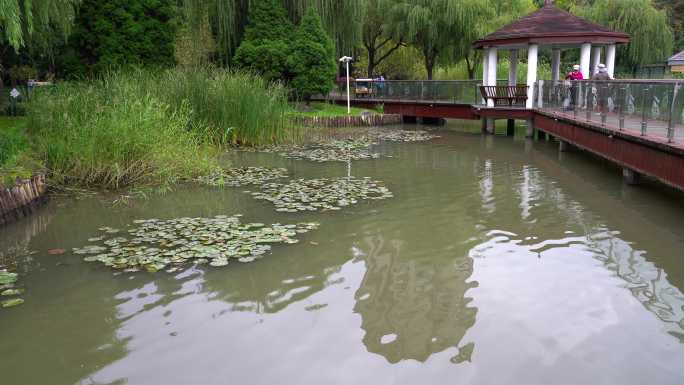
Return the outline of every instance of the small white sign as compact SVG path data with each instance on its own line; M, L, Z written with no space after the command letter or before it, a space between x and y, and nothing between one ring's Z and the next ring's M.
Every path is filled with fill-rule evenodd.
M10 93L10 96L15 99L21 95L19 91L15 88L14 87Z

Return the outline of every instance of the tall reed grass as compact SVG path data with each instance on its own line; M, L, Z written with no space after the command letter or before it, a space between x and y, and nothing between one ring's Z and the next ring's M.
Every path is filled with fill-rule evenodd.
M289 110L287 90L281 84L267 82L260 77L252 74L212 68L177 69L166 71L157 79L146 77L155 83L149 86L158 88L156 92L168 104L177 108L188 102L191 108L193 122L207 131L202 134L219 144L263 145L276 143L293 138L296 134L296 130L285 117Z
M133 184L162 184L203 174L216 166L215 153L218 148L226 144L259 145L276 143L295 136L296 130L290 126L286 117L288 111L287 92L280 84L269 84L256 75L213 68L163 70L137 69L106 74L95 80L63 83L47 91L38 90L27 105L31 140L37 157L44 162L56 183L117 188Z
M35 156L43 162L50 173L52 182L60 184L110 188L116 189L133 184L163 184L208 173L216 166L216 158L213 150L198 133L188 128L193 126L191 109L188 103L172 106L160 99L153 90L138 82L138 77L120 73L112 73L94 81L84 82L64 83L50 90L35 93L27 105L29 134Z

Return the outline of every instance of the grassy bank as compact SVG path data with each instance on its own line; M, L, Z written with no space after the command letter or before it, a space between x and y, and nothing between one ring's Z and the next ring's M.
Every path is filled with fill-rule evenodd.
M321 102L312 102L307 106L300 105L298 106L293 106L288 115L314 117L331 117L344 116L348 115L346 106ZM376 110L353 107L351 109L351 115L360 115L363 113L378 113L378 111Z
M26 134L26 119L23 117L0 117L0 185L12 185L16 177L29 177L32 171L28 168L27 155L29 144Z

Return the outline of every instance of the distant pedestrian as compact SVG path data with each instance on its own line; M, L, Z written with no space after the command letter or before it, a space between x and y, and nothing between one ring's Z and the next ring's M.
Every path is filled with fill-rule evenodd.
M604 83L607 81L612 80L605 65L603 64L598 64L597 69L599 70L592 76L591 80L600 82L596 85L597 97L597 104L599 114L604 114L608 112L607 109L609 89L608 84Z
M570 96L570 100L566 108L568 110L573 110L576 104L577 100L578 86L576 81L583 80L583 75L580 70L580 66L576 64L570 72L566 75L565 79L568 84L569 82Z

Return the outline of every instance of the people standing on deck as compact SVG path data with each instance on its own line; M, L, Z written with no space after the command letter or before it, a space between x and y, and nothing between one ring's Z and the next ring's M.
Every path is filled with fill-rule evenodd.
M583 75L578 64L573 65L573 70L568 73L565 78L566 81L570 82L570 102L566 108L573 111L577 97L577 84L573 82L580 80L583 80Z
M602 82L596 85L597 93L597 105L599 114L603 114L607 113L608 89L608 85L603 82L607 81L612 80L605 65L603 64L598 64L597 68L598 70L591 78L592 81L597 81Z

